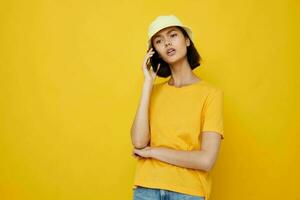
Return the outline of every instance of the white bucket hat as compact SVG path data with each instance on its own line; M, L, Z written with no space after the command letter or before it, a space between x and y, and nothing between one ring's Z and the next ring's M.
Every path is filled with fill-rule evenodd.
M147 49L151 48L152 47L151 43L151 39L153 35L154 35L159 31L167 27L174 26L179 26L183 28L187 33L191 41L193 42L193 35L192 30L190 27L183 24L182 23L175 15L163 15L162 16L158 16L155 20L150 23L148 30L148 34Z

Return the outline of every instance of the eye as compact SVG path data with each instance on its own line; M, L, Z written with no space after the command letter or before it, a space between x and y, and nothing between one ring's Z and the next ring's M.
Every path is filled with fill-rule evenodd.
M156 42L156 44L160 42L162 40L156 40L155 44Z
M170 35L173 37L177 35L176 33L175 33Z

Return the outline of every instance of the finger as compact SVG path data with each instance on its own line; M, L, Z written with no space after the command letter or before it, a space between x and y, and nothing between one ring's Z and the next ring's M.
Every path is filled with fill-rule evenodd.
M147 51L146 55L153 53L155 52L151 49Z
M147 52L150 53L148 52L153 52L153 48L150 48L150 50L149 48Z
M155 51L151 48L149 52L147 53L155 53Z
M153 51L151 51L147 53L147 56L151 56L156 52Z
M135 149L134 148L133 153L138 154L138 151L140 150Z
M157 68L156 73L157 73L161 65L161 63L159 63Z
M137 154L133 154L134 157L137 158L141 158L141 156Z
M148 66L150 62L150 59L148 59L152 56L146 56L143 63L142 68L144 68Z
M148 60L148 58L154 56L152 55L156 53L153 51L151 51L147 53L144 58L146 60Z
M149 63L148 64L148 60L145 60L142 65L141 68L144 70L148 67Z

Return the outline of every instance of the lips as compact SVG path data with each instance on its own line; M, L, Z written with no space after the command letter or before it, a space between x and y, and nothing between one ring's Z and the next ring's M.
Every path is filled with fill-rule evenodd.
M176 50L173 48L168 48L170 49L167 49L166 53L168 53L166 54L170 56L175 54Z

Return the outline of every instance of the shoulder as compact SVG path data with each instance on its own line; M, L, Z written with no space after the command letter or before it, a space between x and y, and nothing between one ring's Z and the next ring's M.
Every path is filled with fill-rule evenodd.
M204 81L204 84L203 84L205 87L208 93L210 94L223 93L223 90L219 87L212 83L207 81Z

